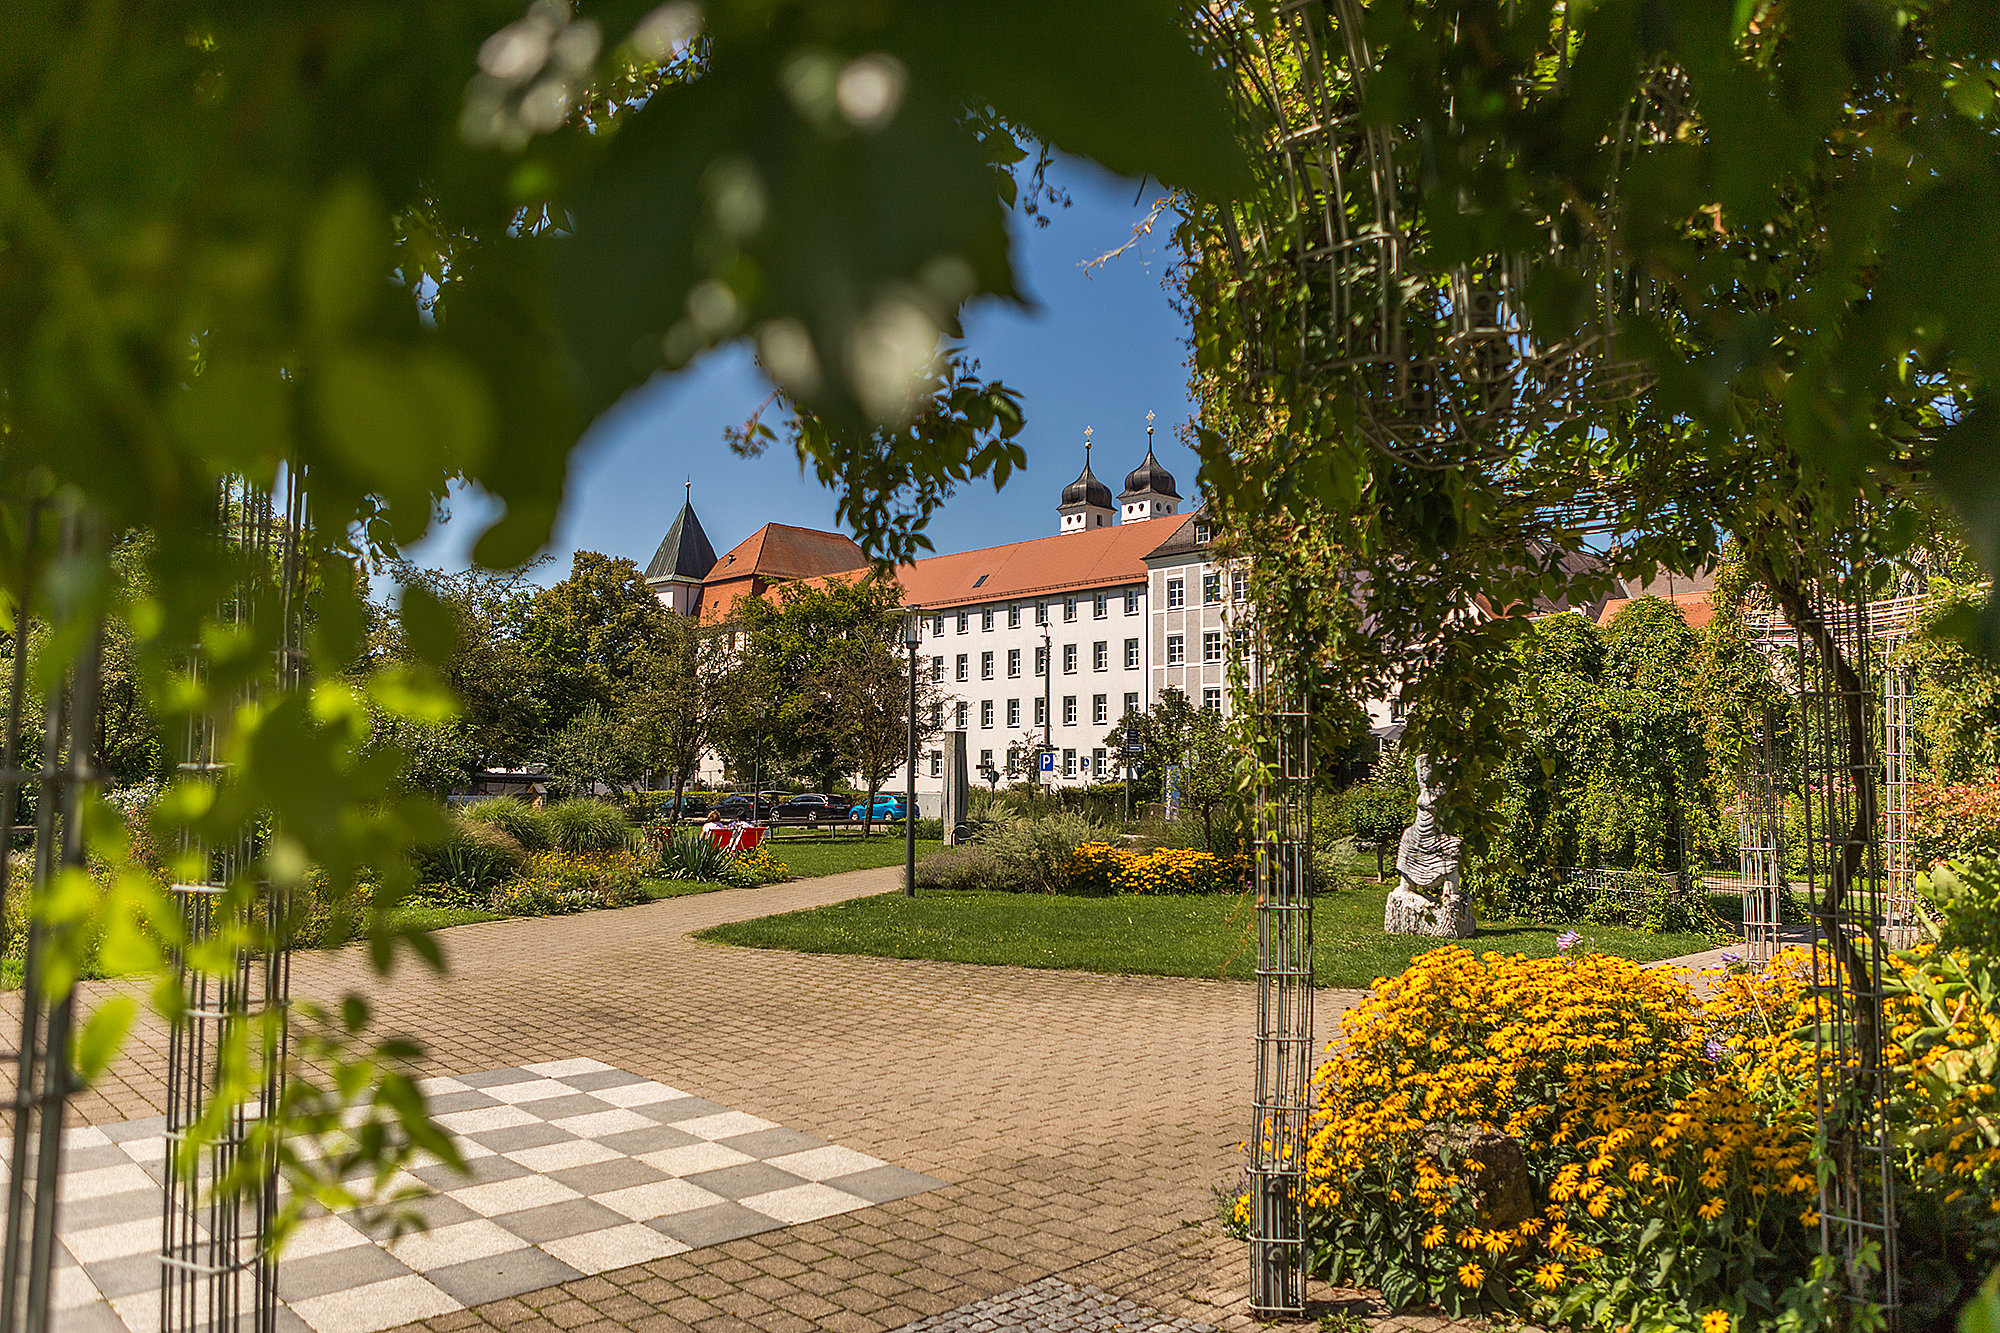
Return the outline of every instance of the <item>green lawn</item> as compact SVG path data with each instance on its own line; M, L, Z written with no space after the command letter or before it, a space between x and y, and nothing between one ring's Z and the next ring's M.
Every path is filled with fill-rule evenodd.
M1253 975L1256 952L1254 904L1245 896L1082 897L995 893L932 893L911 901L889 894L711 928L698 937L715 942L755 947L1135 974L1247 979ZM1381 934L1386 888L1369 884L1319 899L1314 917L1315 977L1322 986L1361 987L1402 970L1416 954L1437 946L1437 941ZM1714 947L1705 936L1654 934L1612 926L1579 927L1599 950L1648 962ZM1513 921L1484 922L1472 948L1550 957L1564 925Z
M906 843L899 832L891 836L873 836L865 840L853 836L767 840L763 846L774 859L789 867L795 879L815 878L848 871L903 864ZM943 845L938 839L918 839L917 853L920 860Z

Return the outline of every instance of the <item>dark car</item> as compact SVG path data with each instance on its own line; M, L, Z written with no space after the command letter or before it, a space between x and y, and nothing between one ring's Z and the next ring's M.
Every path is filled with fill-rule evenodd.
M846 799L822 794L806 793L791 796L776 807L772 816L778 820L824 822L847 819L850 803Z
M709 812L712 817L729 821L764 822L769 820L775 807L773 803L763 796L744 793L734 793L714 803Z
M709 803L707 797L689 794L682 797L677 810L671 797L661 806L661 814L665 817L686 819L705 817L709 811Z

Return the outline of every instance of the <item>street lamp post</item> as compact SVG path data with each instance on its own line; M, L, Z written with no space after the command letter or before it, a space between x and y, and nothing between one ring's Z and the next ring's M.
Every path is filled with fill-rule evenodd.
M917 695L918 650L921 640L921 609L913 606L906 613L904 642L908 653L908 724L906 758L905 849L905 870L904 897L915 898L916 835Z

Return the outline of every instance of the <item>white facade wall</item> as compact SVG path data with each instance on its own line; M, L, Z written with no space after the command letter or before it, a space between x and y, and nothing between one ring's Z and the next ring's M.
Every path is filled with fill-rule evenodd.
M985 760L1001 772L1001 784L1034 776L1028 773L1007 774L1009 750L1034 750L1045 736L1037 710L1047 698L1050 719L1047 734L1057 756L1056 784L1073 786L1113 777L1117 769L1103 740L1131 703L1144 710L1152 703L1146 584L1135 582L955 608L927 616L918 653L924 679L939 679L946 731L963 729L975 781ZM933 740L920 749L917 784L919 794L942 790L942 743ZM1046 642L1051 669L1047 679L1037 673L1037 657ZM901 773L889 785L902 791Z
M1149 687L1149 705L1167 688L1179 689L1196 707L1212 706L1227 716L1233 711L1229 691L1229 660L1245 648L1236 633L1236 627L1248 623L1247 579L1239 562L1212 560L1203 548L1180 558L1158 556L1149 572L1148 599L1152 606L1148 651L1153 665Z

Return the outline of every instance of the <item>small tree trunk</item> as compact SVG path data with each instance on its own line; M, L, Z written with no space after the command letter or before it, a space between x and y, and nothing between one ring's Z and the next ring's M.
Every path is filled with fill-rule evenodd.
M1376 845L1378 860L1378 871L1377 880L1378 884L1386 882L1385 851L1385 844L1379 841Z

